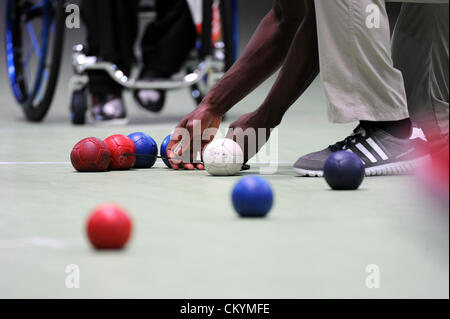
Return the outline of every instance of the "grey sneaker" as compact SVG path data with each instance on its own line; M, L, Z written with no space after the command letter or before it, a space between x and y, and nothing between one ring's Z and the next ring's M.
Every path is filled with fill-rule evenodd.
M395 137L380 129L366 128L361 125L354 130L353 134L342 141L330 146L324 150L306 155L300 158L294 165L294 169L300 176L322 177L325 163L328 158L333 152L345 150L356 153L361 159L366 166L366 176L404 175L412 173L416 167L430 158L429 153L426 152L426 140L420 129L414 128L412 136L408 139L400 139Z
M92 115L91 121L96 124L103 123L119 125L124 125L128 123L128 119L126 113L125 107L121 95L109 94L104 96L93 96L93 103L91 115Z

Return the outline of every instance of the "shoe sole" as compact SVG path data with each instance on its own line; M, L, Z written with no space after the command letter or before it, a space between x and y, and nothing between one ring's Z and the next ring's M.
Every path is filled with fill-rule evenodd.
M426 156L415 160L393 163L366 168L365 173L366 177L379 176L385 176L408 175L413 174L416 169L421 166L427 163L431 160L430 156ZM308 170L294 167L294 171L301 176L306 177L323 177L324 175L323 170Z

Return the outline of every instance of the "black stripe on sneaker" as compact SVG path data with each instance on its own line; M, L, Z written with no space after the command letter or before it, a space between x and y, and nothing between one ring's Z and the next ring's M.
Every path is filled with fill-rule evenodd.
M371 138L376 145L380 148L383 153L384 151L385 156L387 156L389 160L392 156L392 153L381 143L377 137L373 136Z

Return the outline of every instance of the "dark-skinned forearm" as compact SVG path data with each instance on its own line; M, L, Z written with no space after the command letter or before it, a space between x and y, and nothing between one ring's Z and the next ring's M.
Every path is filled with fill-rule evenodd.
M274 85L266 99L262 105L257 111L258 116L265 118L265 122L272 128L277 126L281 121L283 116L293 103L299 98L315 79L319 72L319 64L317 36L314 6L311 0L308 4L307 13L295 36L282 69Z
M236 104L244 98L277 70L282 64L286 56L300 21L295 19L284 19L277 14L276 10L272 9L270 13L264 18L240 59L238 60L206 97L202 103L207 105L212 112L223 115Z

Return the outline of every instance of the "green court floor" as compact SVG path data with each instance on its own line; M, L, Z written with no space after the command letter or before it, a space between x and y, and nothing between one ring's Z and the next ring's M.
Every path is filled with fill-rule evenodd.
M317 82L288 114L279 131L279 171L275 174L265 176L275 190L276 204L269 218L262 220L243 220L238 218L231 207L230 192L239 177L213 178L202 172L176 172L163 168L162 162L150 170L88 174L75 173L68 161L71 148L79 140L88 136L106 137L115 133L147 132L160 142L171 131L178 120L193 107L186 91L171 93L167 106L161 115L150 115L138 110L130 100L131 124L125 127L72 127L68 122L67 89L62 82L46 123L38 124L25 123L19 110L11 99L7 85L2 81L0 129L1 144L0 153L0 298L24 297L93 298L101 297L148 298L443 298L449 298L449 216L426 197L415 177L380 177L367 179L360 190L355 192L332 192L322 179L296 177L290 166L301 154L322 148L346 136L353 129L352 125L332 125L327 122L325 102L320 86ZM132 214L135 227L134 235L127 249L119 252L97 252L90 248L84 233L85 221L90 209L103 202L113 202L121 205ZM229 116L229 122L259 104L269 87L267 83L237 107ZM66 289L66 265L76 264L80 270L80 289ZM366 287L367 265L378 265L380 273L380 289L370 289ZM258 165L254 166L248 174L259 174Z

